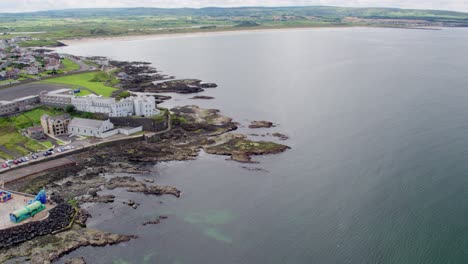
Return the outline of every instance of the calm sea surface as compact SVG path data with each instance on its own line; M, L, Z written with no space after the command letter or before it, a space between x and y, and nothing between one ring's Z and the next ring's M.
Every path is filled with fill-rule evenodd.
M216 100L189 100L187 96L178 95L164 106L192 104L218 109L242 124L241 132L250 133L282 132L292 137L286 142L293 149L283 154L257 158L262 163L248 166L261 168L266 171L248 171L241 164L203 153L196 161L163 163L156 165L152 174L143 177L155 177L158 183L177 186L184 192L180 199L169 196L154 197L122 192L121 199L110 205L95 205L89 208L94 216L90 222L90 227L112 232L138 235L139 239L124 244L102 248L84 248L76 251L70 256L84 256L88 263L244 263L409 263L468 263L468 29L423 30L352 28L277 31L166 37L141 40L110 40L77 44L58 50L77 55L101 55L120 60L150 61L163 73L183 78L198 78L219 84L219 88L207 90L204 95L215 96ZM279 124L275 129L253 131L245 127L250 120L271 120ZM142 223L159 215L169 216L161 224L142 226ZM132 199L142 204L137 211L123 204L124 199Z

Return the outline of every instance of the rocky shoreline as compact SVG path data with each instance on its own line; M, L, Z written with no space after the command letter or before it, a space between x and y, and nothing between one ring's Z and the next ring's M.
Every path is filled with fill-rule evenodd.
M77 248L85 246L102 246L125 242L138 237L131 234L112 234L86 228L87 219L92 216L80 206L84 204L95 203L116 203L120 191L139 193L146 195L171 195L178 198L183 192L172 186L157 185L153 179L138 180L136 176L143 173L149 173L156 162L194 160L202 149L209 154L230 156L231 160L246 163L254 163L251 156L281 153L290 148L278 143L263 141L254 141L241 134L230 133L238 128L238 124L228 117L221 115L218 109L203 109L194 105L170 108L171 129L164 133L144 138L147 140L101 146L70 156L77 162L76 166L42 174L24 184L16 185L10 189L35 194L40 188L46 188L49 193L63 198L59 206L66 220L71 221L70 210L73 210L74 219L70 229L54 234L48 229L30 237L18 237L13 234L5 236L11 238L0 251L0 262L12 259L24 259L34 263L51 263ZM121 82L121 88L134 91L192 93L199 92L207 88L215 88L217 84L205 83L198 79L176 80L167 80L168 76L158 75L157 70L142 62L120 62L110 61L113 66L125 71L131 77ZM46 227L54 227L54 231L66 227L63 220L60 225L44 221ZM145 226L158 224L165 216L160 217L141 224ZM125 204L138 210L138 202L128 200ZM194 96L199 99L212 99L207 96ZM266 127L270 124L257 123L258 126ZM28 234L30 230L24 230L19 233ZM56 222L58 218L52 217L50 221ZM131 176L119 176L115 174L125 174ZM162 81L155 84L155 80ZM23 224L20 228L27 228ZM171 97L162 97L163 100ZM83 261L78 259L72 261Z
M177 79L173 76L161 75L156 68L150 66L150 63L144 62L139 62L117 61L111 60L108 67L114 71L116 71L116 76L119 80L119 88L133 92L162 93L169 93L169 92L185 94L202 92L208 88L216 88L218 84L212 83L206 83L196 79ZM88 57L89 60L94 61L107 60L103 57ZM169 98L163 96L157 99L165 100Z

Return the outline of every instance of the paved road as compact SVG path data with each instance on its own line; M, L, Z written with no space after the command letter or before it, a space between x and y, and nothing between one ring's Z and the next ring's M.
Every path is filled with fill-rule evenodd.
M61 89L66 88L70 88L70 86L58 84L53 84L41 83L35 82L37 83L29 83L2 89L0 86L0 100L8 101L14 99L32 95L36 95L43 91L52 91Z
M71 60L76 63L80 66L80 69L77 71L75 72L80 72L92 70L96 70L96 68L85 63L81 60L78 60L71 56L65 55L65 57L69 58Z
M61 89L66 88L72 88L68 85L58 84L54 84L35 82L27 82L29 83L20 84L10 87L4 87L0 86L0 101L2 100L7 101L23 97L32 95L36 95L42 91L52 91ZM95 67L90 66L85 63L70 56L65 56L79 65L81 68L73 73L78 73L86 71L95 70ZM60 75L56 76L59 77Z
M50 170L56 168L71 165L76 163L68 158L60 158L58 159L52 160L39 163L27 166L22 167L15 170L8 171L0 174L0 182L4 181L6 185L7 183L38 173Z

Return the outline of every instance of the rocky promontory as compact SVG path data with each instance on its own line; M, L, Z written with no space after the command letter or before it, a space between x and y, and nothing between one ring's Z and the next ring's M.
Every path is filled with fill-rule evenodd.
M249 126L249 128L254 128L252 129L259 128L270 128L274 126L273 122L265 121L252 121Z
M146 92L159 93L172 92L185 94L190 93L196 93L204 91L203 87L204 88L216 87L216 84L212 84L202 83L202 81L197 79L182 79L178 80L171 80L159 82L155 84L144 87L144 91Z
M189 99L214 99L214 97L210 96L205 96L201 95L203 96L197 95L199 96L194 96Z
M66 231L53 235L48 235L36 238L33 239L21 244L17 247L6 250L0 251L0 262L2 263L10 259L25 257L29 259L31 264L44 264L51 263L59 259L60 257L81 247L90 246L98 247L126 242L137 237L135 236L113 234L85 228L76 227L71 230Z
M274 154L283 152L290 148L290 147L280 144L272 142L262 141L253 141L246 138L242 136L238 136L230 139L223 143L212 146L208 146L204 148L205 152L210 154L221 155L226 155L231 156L231 159L237 161L245 163L253 163L251 156L255 155L259 155Z

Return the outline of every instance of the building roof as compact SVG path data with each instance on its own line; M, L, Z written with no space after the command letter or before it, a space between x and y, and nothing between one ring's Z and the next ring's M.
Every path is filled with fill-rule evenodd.
M41 116L41 120L44 119L49 119L53 122L55 122L57 120L63 120L61 121L65 120L70 119L70 116L67 114L56 116L54 116L52 117L46 114L45 114Z
M108 120L102 121L104 120L87 119L81 118L73 118L70 123L69 126L79 127L90 128L99 128Z
M43 131L42 127L38 126L34 127L29 127L27 130L30 132L39 132Z

